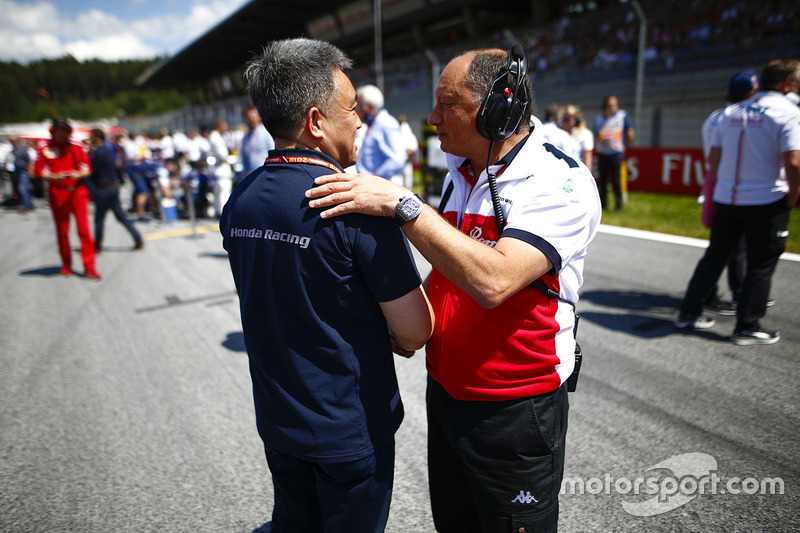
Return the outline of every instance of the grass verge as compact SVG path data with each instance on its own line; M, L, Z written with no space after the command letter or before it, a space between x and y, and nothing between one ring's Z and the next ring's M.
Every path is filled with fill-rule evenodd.
M701 224L701 205L697 203L697 197L673 195L659 193L629 192L627 202L622 211L617 212L612 209L604 210L602 218L603 224L703 239L709 239L709 230ZM800 253L800 212L796 208L791 215L789 226L789 235L786 242L786 252ZM613 195L609 194L609 201L613 206Z

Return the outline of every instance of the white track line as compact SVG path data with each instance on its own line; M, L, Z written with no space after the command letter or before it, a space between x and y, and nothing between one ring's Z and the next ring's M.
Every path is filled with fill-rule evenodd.
M599 228L599 232L609 234L655 241L701 248L706 248L708 245L708 240L685 237L648 231L634 229L601 224ZM800 254L788 253L783 253L780 258L782 260L800 262Z

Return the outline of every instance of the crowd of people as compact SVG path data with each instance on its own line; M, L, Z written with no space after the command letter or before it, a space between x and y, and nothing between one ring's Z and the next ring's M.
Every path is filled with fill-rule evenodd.
M92 153L99 147L104 147L112 155L117 184L130 183L131 202L127 209L137 221L143 222L162 215L162 199L175 200L180 215L202 218L217 218L235 183L261 164L274 144L271 137L261 123L255 108L249 107L244 111L242 127L230 129L226 121L219 121L212 127L193 128L186 133L180 130L170 131L166 128L154 133L129 133L115 127L105 131L97 130L102 136L102 143L96 144L95 131L82 141L87 153ZM12 136L0 143L0 160L4 165L4 178L10 185L3 203L24 212L34 209L33 196L43 196L44 189L39 181L29 179L37 160L38 148L45 140L26 140L16 136Z
M789 46L785 53L796 52L800 26L800 13L796 2L789 0L772 0L756 3L742 1L697 0L690 2L639 0L648 22L645 61L650 72L682 71L735 65L745 51L753 62L766 61L764 54L774 54L776 47ZM463 35L454 33L451 40L431 46L431 50L443 62L466 49L486 47L493 43L508 47L517 40L522 43L532 66L531 74L540 79L556 71L565 72L565 81L577 83L619 75L630 75L637 58L639 21L631 2L607 2L599 7L597 2L574 2L562 15L545 25L533 26L528 23L510 27L506 32L469 39ZM428 56L418 53L386 61L386 94L425 89L431 84ZM367 67L356 72L356 80L375 76Z
M447 174L438 211L416 195L405 171L418 146L384 105L383 92L372 84L355 87L346 73L353 62L331 43L301 38L270 42L247 66L247 93L256 106L243 113L247 129L237 133L221 120L212 128L145 136L92 130L86 144L71 140L72 126L63 117L52 120L51 136L33 155L14 144L8 159L46 182L64 275L72 275L69 222L76 218L85 277L97 280L96 257L103 251L104 217L110 209L130 234L138 251L145 242L120 205L119 186L127 178L132 187L132 211L140 221L164 208L161 199L180 200L192 215L217 217L239 297L243 332L250 364L257 429L263 441L275 496L271 520L258 531L383 531L392 497L396 433L404 411L391 354L409 357L426 346L429 486L432 517L437 531L557 531L568 422L568 392L580 371L576 308L588 249L598 230L609 184L621 210L620 169L626 147L634 138L633 125L612 94L590 128L577 105L550 105L542 121L532 115L533 91L523 47L474 49L455 56L443 69L429 118L446 156ZM789 214L800 193L800 109L784 95L800 90L800 60L777 60L766 65L759 83L751 72L730 80L739 91L715 118L708 136L708 178L714 185L710 245L691 278L675 326L682 329L708 329L715 321L701 314L730 255L744 242L746 263L731 341L738 345L774 344L781 333L762 329L772 273L783 250ZM433 266L430 276L423 284L408 242ZM96 202L94 236L89 225L89 200ZM29 210L20 191L21 212Z

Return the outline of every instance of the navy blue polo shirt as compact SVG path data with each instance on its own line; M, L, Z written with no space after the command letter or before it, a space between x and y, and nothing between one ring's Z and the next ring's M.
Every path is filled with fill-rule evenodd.
M268 161L279 161L261 166L235 187L221 215L220 226L240 300L241 318L252 378L258 431L267 446L302 459L324 462L347 461L365 457L392 438L403 417L387 323L377 302L394 300L418 287L422 283L404 236L392 219L353 214L322 220L319 209L310 209L303 193L313 186L314 177L343 171L333 159L315 150L270 150ZM304 157L318 162L302 162Z

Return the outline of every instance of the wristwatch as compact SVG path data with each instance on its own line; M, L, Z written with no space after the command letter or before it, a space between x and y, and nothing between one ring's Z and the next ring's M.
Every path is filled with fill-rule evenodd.
M395 208L394 221L400 226L418 217L423 207L424 203L420 196L415 194L415 195L401 198Z

